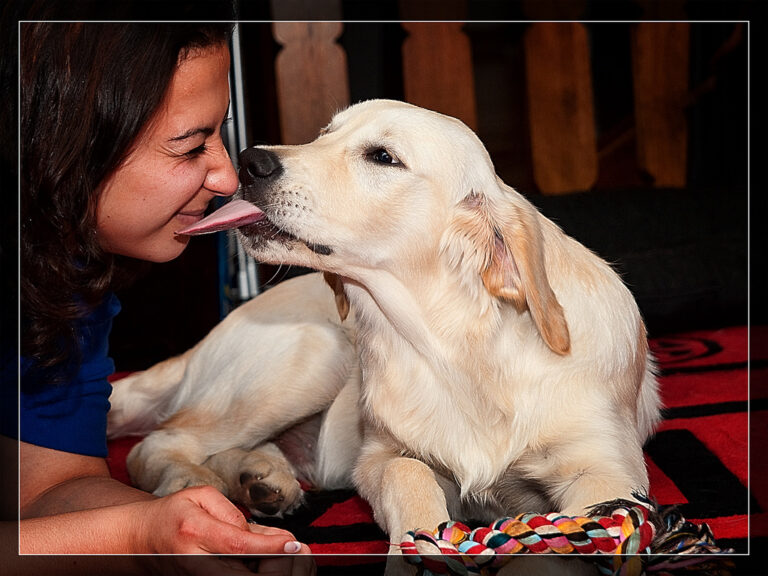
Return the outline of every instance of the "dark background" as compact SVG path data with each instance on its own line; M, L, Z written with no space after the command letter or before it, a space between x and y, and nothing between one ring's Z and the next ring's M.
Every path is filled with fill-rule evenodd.
M762 261L755 261L755 255L764 253L765 235L762 188L748 195L748 53L758 45L744 22L711 22L691 24L689 74L692 97L688 109L689 147L688 186L681 190L656 189L636 170L630 56L630 22L588 22L591 49L598 145L602 152L600 177L593 190L563 197L541 196L532 178L525 99L522 36L526 27L524 10L514 3L470 2L467 19L484 20L491 6L511 22L468 22L464 28L472 43L478 114L478 134L488 147L500 175L566 231L613 264L635 295L652 335L685 330L747 323L749 219L757 210L763 214L752 228L752 322L768 322L761 295L765 289ZM157 266L120 295L124 310L115 321L111 348L118 370L134 370L183 351L202 338L219 319L216 236L195 237L186 252L176 261ZM348 22L339 41L348 55L351 102L376 97L403 99L400 47L405 35L397 22ZM273 63L279 47L272 39L270 23L243 23L240 30L244 65L249 142L276 142L280 140ZM720 5L694 2L684 4L685 19L716 19ZM242 3L240 20L268 19L273 16L265 3ZM371 19L369 4L343 1L341 19ZM373 15L380 20L399 20L398 2L379 2ZM608 15L603 3L586 2L582 20L598 20ZM263 267L261 277L274 283L297 272ZM749 17L752 5L732 4L729 20ZM628 4L619 18L638 20L644 14L637 4Z

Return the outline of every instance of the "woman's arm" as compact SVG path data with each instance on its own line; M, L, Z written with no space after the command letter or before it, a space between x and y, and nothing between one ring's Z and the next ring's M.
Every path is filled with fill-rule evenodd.
M110 479L105 460L62 452L20 442L20 506L19 545L21 553L129 554L148 553L276 554L301 552L308 553L308 548L295 542L292 535L284 530L248 524L240 511L218 491L210 487L190 488L163 498L158 498Z
M86 509L151 500L156 498L150 494L124 484L111 478L105 459L69 453L21 442L19 446L20 456L20 515L22 519L40 516L47 516Z

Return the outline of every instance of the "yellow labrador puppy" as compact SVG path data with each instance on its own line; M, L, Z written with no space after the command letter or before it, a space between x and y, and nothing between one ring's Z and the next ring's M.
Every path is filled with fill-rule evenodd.
M281 513L298 504L301 494L293 474L305 475L322 486L352 483L372 505L376 520L396 544L407 530L434 527L450 518L490 519L527 510L579 513L591 505L648 489L642 446L659 419L659 398L643 322L630 292L608 264L564 233L496 175L488 153L474 133L458 120L404 103L378 100L357 104L337 114L314 142L299 146L254 147L242 152L239 199L188 234L237 225L242 244L259 261L306 266L329 273L336 294L316 274L278 286L232 314L193 350L115 386L112 433L152 433L131 452L130 469L138 485L161 494L194 483L210 483L262 513ZM296 442L287 441L288 462L269 440L290 427L313 437L314 456L296 459Z

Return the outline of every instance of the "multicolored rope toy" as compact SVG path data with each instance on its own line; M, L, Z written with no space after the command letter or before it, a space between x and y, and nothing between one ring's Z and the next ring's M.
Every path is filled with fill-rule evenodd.
M647 572L660 572L710 560L693 554L712 554L733 552L717 548L708 525L697 526L685 520L672 507L659 514L653 506L620 500L595 506L586 517L570 517L555 513L543 515L527 513L513 518L503 518L486 527L472 529L459 522L445 522L432 532L423 530L408 532L400 546L406 561L420 568L420 573L465 576L494 574L516 554L610 554L612 562L597 565L603 574L619 576L638 576ZM660 557L659 554L673 554L677 557ZM689 555L680 560L679 555Z

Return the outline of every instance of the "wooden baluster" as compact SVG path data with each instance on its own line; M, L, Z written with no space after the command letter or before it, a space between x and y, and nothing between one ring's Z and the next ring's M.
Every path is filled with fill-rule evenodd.
M311 141L317 134L319 129L326 125L334 113L349 105L349 87L346 55L342 47L335 42L344 30L341 22L274 22L273 27L274 38L284 47L277 55L275 65L278 102L282 140L284 144L297 144Z
M632 60L634 87L635 119L638 169L652 179L654 187L685 187L687 180L687 156L688 134L685 108L688 96L689 82L689 24L682 22L650 22L637 24L632 30Z
M409 33L402 46L403 64L403 85L405 98L408 102L458 118L475 131L477 127L477 118L473 70L472 66L470 42L462 30L463 24L459 22L422 22L420 23L404 23L403 28Z
M598 168L589 46L586 28L581 23L535 23L526 31L524 41L533 169L534 180L543 194L559 194L592 188L597 180Z

